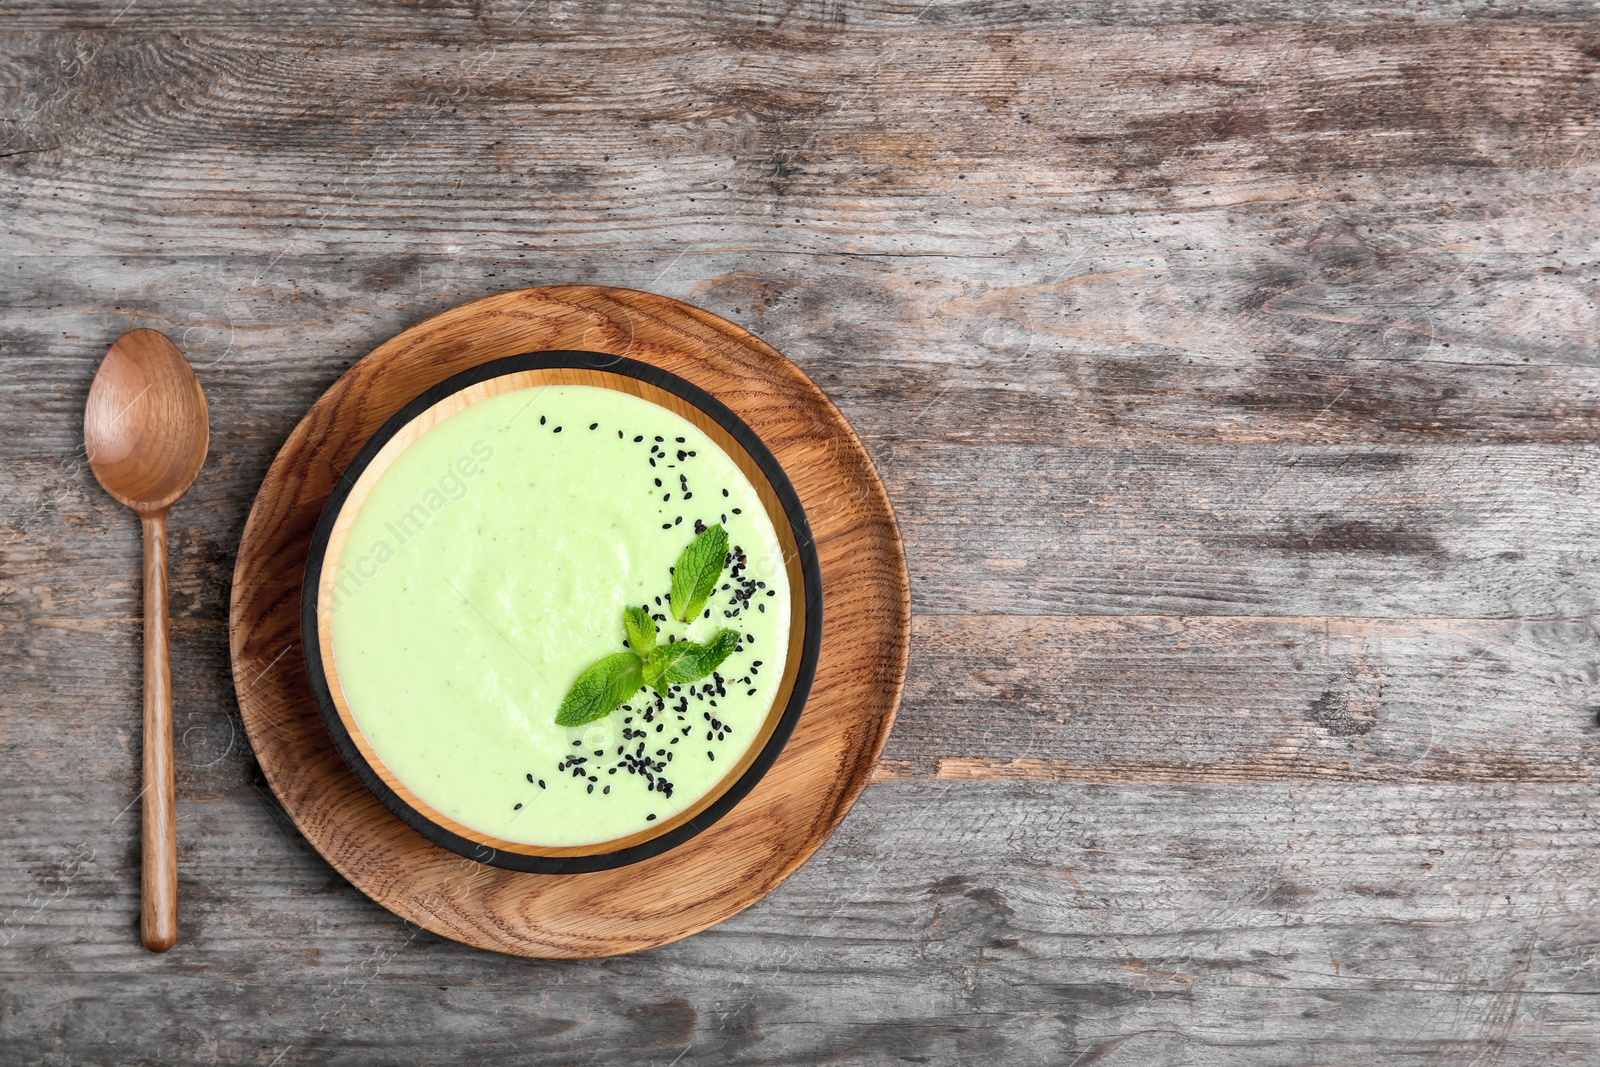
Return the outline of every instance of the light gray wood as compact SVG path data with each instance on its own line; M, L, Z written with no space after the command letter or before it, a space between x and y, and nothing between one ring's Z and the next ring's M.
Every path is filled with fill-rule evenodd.
M186 923L195 931L162 968L149 965L137 945L99 936L111 911L132 909L136 894L118 875L118 833L89 802L64 811L38 804L65 841L18 840L41 908L6 925L9 959L28 962L30 981L8 983L7 1039L24 1054L73 1048L75 1062L367 1063L410 1059L444 1063L701 1062L967 1062L984 1055L1024 1064L1058 1064L1098 1052L1111 1062L1268 1064L1297 1063L1592 1063L1600 1048L1591 1026L1600 922L1590 870L1600 840L1589 786L1443 785L1429 790L1369 784L1053 785L892 782L871 789L820 855L761 905L704 934L642 955L584 964L533 962L466 950L405 925L349 889L285 830L268 802L193 801L185 816ZM153 1012L161 1027L132 1025L134 1012Z
M927 440L910 442L868 438L907 532L915 608L927 614L1121 614L1580 619L1595 613L1600 584L1600 547L1585 500L1600 495L1600 453L1588 446L1420 446L1400 451L1344 447L1270 447L971 446ZM6 548L14 603L44 617L75 617L136 600L137 586L119 565L123 532L107 512L101 537L52 546L32 539ZM193 492L217 510L219 524L192 529L197 569L173 574L173 593L206 615L222 598L245 508L264 472L263 456L217 460ZM100 506L69 455L7 456L15 442L0 447L18 477L16 509L30 529L64 510L95 515ZM276 423L277 395L264 385L255 418ZM288 431L274 427L251 439L264 452ZM68 564L96 582L61 581ZM221 395L229 386L202 374L208 393ZM243 432L225 427L219 395L218 440ZM185 536L177 516L172 536Z
M435 38L425 26L354 38L333 28L279 31L13 33L6 48L13 58L10 239L15 252L267 253L448 254L463 248L601 250L623 259L659 247L969 257L1076 255L1111 232L1128 268L1169 275L1205 272L1238 254L1234 210L1264 214L1283 244L1326 228L1315 265L1321 285L1360 285L1377 260L1363 242L1425 242L1461 267L1482 235L1553 253L1548 245L1524 245L1528 211L1586 208L1583 180L1595 167L1584 133L1595 100L1583 21L1562 15L1414 25L1400 18L1351 25L1318 11L1291 25L1052 26L1051 17L977 34L947 5L864 11L861 31L735 32L659 14L541 18L472 42ZM1297 257L1286 248L1254 261L1250 288L1262 317L1297 313L1304 300L1285 298ZM1457 271L1483 291L1455 313L1493 313L1493 269ZM1383 301L1419 315L1431 306L1405 297L1418 280L1394 272ZM1065 284L1071 273L1014 273L1012 288ZM1475 222L1483 228L1461 246L1445 236ZM1422 209L1432 226L1404 225L1404 214ZM129 92L143 81L161 85L160 94Z
M1233 13L1190 2L613 4L254 5L24 1L0 24L0 730L0 1061L26 1063L866 1063L1427 1064L1596 1062L1593 788L1600 742L1594 514L1600 418L1595 5L1272 3ZM908 696L877 781L820 857L750 912L668 949L595 964L539 964L484 955L408 929L343 883L294 833L251 767L227 673L226 587L248 503L285 434L334 377L380 340L446 307L499 290L561 281L632 286L682 298L742 323L805 368L860 431L890 489L908 546L916 616ZM213 456L169 527L184 943L158 961L137 947L138 527L99 493L78 449L83 401L98 353L134 325L163 329L193 358L213 408Z
M421 29L454 40L490 34L528 38L593 37L597 25L632 25L666 31L691 28L720 33L738 29L772 35L878 30L923 25L1006 31L1060 27L1103 29L1110 25L1153 28L1185 23L1244 22L1223 19L1213 6L1191 0L1154 4L1125 0L1089 0L1064 6L1014 2L975 6L949 0L919 3L896 0L800 0L780 8L714 3L683 4L665 0L642 0L624 6L595 0L567 0L541 6L537 19L522 0L478 0L407 7L378 2L355 2L340 9L344 24L363 34L417 34ZM18 28L61 29L236 27L326 30L330 12L319 0L288 0L267 10L245 0L166 0L143 11L135 23L124 0L18 0L7 8ZM1451 24L1466 19L1506 19L1518 13L1546 19L1578 20L1592 15L1594 5L1577 0L1554 0L1535 9L1505 6L1490 0L1453 0L1397 12L1391 4L1347 0L1310 7L1296 0L1267 0L1250 8L1248 25L1297 24L1360 26L1387 19L1405 25Z
M1174 387L1149 404L1117 395L1128 374L1078 388L1035 366L1025 336L981 354L960 348L962 332L1010 329L1009 321L941 319L933 299L922 305L930 326L914 334L909 316L892 340L843 343L875 309L857 298L828 302L826 320L804 299L761 312L775 323L765 333L825 387L865 438L904 516L918 610L945 613L1200 613L1433 617L1579 617L1593 613L1600 554L1583 500L1593 498L1598 468L1588 420L1600 417L1600 385L1576 336L1564 350L1565 367L1485 379L1495 368L1438 361L1433 370L1486 396L1461 423L1425 433L1382 429L1392 404L1362 410L1344 431L1335 427L1338 396L1296 397L1304 378L1286 377L1273 401L1282 418L1196 390ZM94 514L93 487L75 461L79 397L93 371L93 355L78 339L147 319L189 343L218 414L219 453L194 491L223 519L203 547L205 570L173 574L174 593L219 604L244 512L275 447L314 398L369 343L475 292L504 268L492 259L424 259L392 290L329 259L307 258L273 264L340 308L308 328L291 287L276 298L247 284L269 260L118 261L89 257L25 261L41 275L26 285L0 277L0 327L16 335L17 400L40 416L25 433L0 437L0 454L20 475L0 492L29 523L55 508ZM25 540L9 548L12 578L55 582L50 591L16 588L46 614L70 614L137 592L104 540L75 539L62 545ZM749 279L733 271L738 257L719 256L702 264L716 282L685 294L736 320L747 319ZM831 287L876 284L884 269L840 260ZM555 277L565 261L546 252L505 280L512 284ZM1372 371L1392 393L1419 362L1375 360ZM1141 414L1139 426L1108 425L1099 414L1115 403ZM96 581L60 583L56 565L70 558ZM1240 358L1251 374L1271 374L1276 356ZM65 307L52 311L39 297L40 286L59 286ZM1160 355L1150 362L1191 381L1197 374ZM635 267L614 280L648 286L650 270ZM574 276L599 277L597 264L578 261ZM999 365L1017 368L1014 383L992 376ZM960 283L946 277L942 291L954 300Z

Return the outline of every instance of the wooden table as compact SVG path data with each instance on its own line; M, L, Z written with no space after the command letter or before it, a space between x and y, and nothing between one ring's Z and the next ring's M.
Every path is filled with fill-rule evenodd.
M1592 4L1458 2L1427 9L1269 0L1238 22L1211 3L1147 2L699 4L457 3L355 8L298 0L265 17L240 0L16 0L0 22L0 355L5 405L0 419L0 816L0 1059L8 1064L399 1063L1592 1064L1600 1060L1599 724L1599 501L1600 33ZM770 898L716 930L641 956L561 964L494 957L410 928L350 888L298 837L259 778L240 728L224 632L229 578L244 516L271 457L311 400L375 343L441 309L497 290L571 280L681 296L745 325L795 359L834 398L868 443L900 510L916 612L910 688L880 776L828 847ZM88 380L111 339L135 325L166 330L194 360L213 406L213 458L171 522L183 933L172 954L148 955L137 939L138 524L97 488L79 445Z

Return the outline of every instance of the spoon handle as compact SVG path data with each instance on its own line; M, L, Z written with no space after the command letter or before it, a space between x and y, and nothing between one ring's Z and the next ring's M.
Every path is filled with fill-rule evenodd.
M142 847L142 893L141 928L144 947L159 953L170 949L177 939L177 888L172 701L170 671L165 512L143 515L144 673Z

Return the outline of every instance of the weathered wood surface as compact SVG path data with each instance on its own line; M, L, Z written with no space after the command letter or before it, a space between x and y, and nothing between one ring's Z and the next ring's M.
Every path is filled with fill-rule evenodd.
M764 903L706 933L644 955L575 965L486 956L409 927L360 896L292 836L273 807L243 782L233 803L191 804L185 822L186 940L160 961L129 944L137 892L121 872L123 847L102 814L124 794L107 781L50 808L60 843L13 850L42 909L10 920L6 1048L57 1063L672 1063L901 1062L1055 1064L1082 1062L1263 1064L1593 1063L1600 1052L1592 1006L1600 987L1589 881L1599 837L1590 787L1453 784L1429 790L1366 784L1195 786L894 782L870 789L830 845Z
M1459 3L1399 14L1381 5L1270 3L1233 16L1199 3L706 5L501 4L329 7L18 1L0 19L0 655L0 816L0 1058L8 1063L787 1062L1398 1064L1595 1063L1600 655L1593 503L1600 494L1600 212L1594 203L1600 45L1594 5ZM307 406L354 358L427 314L499 289L571 280L677 295L740 322L799 362L852 420L878 461L906 534L916 615L908 697L877 782L819 857L753 910L676 946L597 964L543 964L488 956L410 929L350 889L289 827L252 767L228 676L226 588L247 506L274 452ZM83 398L104 347L136 324L167 330L194 358L213 407L213 458L170 523L184 942L159 960L137 946L138 529L94 483L79 449Z

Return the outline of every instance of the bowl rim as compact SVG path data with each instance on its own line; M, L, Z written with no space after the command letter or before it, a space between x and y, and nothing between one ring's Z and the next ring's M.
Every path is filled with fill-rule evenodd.
M572 349L532 351L494 359L458 373L423 391L393 414L367 439L337 479L311 537L301 590L301 636L306 669L321 718L342 758L368 790L407 826L449 851L486 865L528 873L573 874L613 869L657 856L700 834L729 813L759 782L777 760L802 713L814 681L822 636L823 610L821 571L808 519L794 487L773 453L743 419L710 393L668 370L629 357ZM577 855L537 855L500 849L461 835L431 819L392 789L360 749L336 706L322 654L318 611L323 568L339 514L368 467L392 439L417 418L445 399L483 382L521 372L566 368L618 374L672 394L710 418L743 449L764 475L787 520L798 558L804 605L799 661L786 703L766 739L739 776L694 817L641 842L617 850Z

